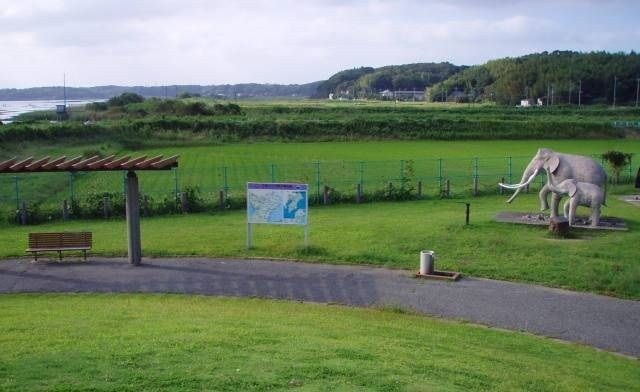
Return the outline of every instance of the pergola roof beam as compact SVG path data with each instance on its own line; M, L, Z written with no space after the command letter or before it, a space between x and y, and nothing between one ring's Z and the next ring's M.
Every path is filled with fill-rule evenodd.
M100 158L96 155L81 161L71 166L71 168L75 170L79 170L84 169L87 165L96 161Z
M89 169L95 169L100 168L106 164L111 162L114 159L115 155L111 155L107 157L106 158L100 159L87 165L88 170Z
M17 157L13 157L13 158L7 160L3 162L0 162L0 170L4 170L7 169L16 163L17 159Z
M54 168L66 160L66 156L62 156L62 157L56 159L45 164L40 167L40 169L47 170L53 169Z
M24 170L31 171L32 171L39 168L48 162L50 158L51 157L47 156L30 164L24 167Z
M66 170L73 165L78 162L82 160L82 156L78 156L68 161L65 161L55 166L57 167L54 167L58 170Z
M22 169L33 161L33 157L30 157L26 159L17 163L16 163L9 167L9 169L13 171L17 171Z

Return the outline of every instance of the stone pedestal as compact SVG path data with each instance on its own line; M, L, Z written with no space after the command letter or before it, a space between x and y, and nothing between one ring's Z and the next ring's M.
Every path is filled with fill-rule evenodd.
M569 222L566 218L562 217L555 218L551 218L549 224L549 231L554 234L558 236L565 237L568 235L570 228Z

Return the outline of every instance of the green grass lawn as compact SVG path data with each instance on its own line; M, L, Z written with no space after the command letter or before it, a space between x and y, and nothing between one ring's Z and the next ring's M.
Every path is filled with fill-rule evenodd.
M171 195L175 190L177 177L178 187L197 186L204 195L215 199L219 191L226 187L232 193L244 193L246 181L306 182L311 185L313 192L317 190L317 180L344 193L354 194L356 185L361 180L367 192L383 189L389 181L398 182L402 172L406 174L410 164L414 186L419 179L425 183L425 194L435 194L439 176L450 179L453 191L457 193L471 189L475 172L476 158L481 190L493 190L500 178L519 180L523 170L539 147L547 147L564 152L582 154L601 154L611 149L640 154L640 139L608 140L447 141L387 141L288 143L257 143L186 145L131 151L111 143L68 142L64 144L35 142L17 146L10 151L0 152L0 157L18 154L22 158L29 156L91 155L99 151L102 155L117 154L121 156L128 154L153 156L180 154L180 166L177 174L171 171L140 173L142 192L158 199ZM96 173L77 173L72 182L68 173L37 173L19 176L19 197L28 203L41 202L58 207L64 199L70 199L72 193L77 197L106 192L123 193L123 172L100 172ZM0 211L15 208L16 191L14 175L0 174ZM635 160L630 174L635 175L639 161ZM622 174L625 180L629 175L626 169Z
M438 256L437 267L479 277L528 282L630 298L640 299L640 267L637 248L640 225L640 209L610 196L602 215L624 217L629 228L628 232L575 230L573 239L559 240L550 237L545 228L497 223L492 220L498 211L536 211L539 207L536 193L521 195L511 206L505 203L507 196L487 196L471 199L471 225L464 226L464 205L458 200L429 200L393 203L346 204L326 207L313 207L310 212L312 247L306 251L303 247L304 229L295 227L257 226L254 230L255 249L246 250L246 213L242 211L193 214L142 219L142 243L144 256L198 255L203 256L255 257L289 258L332 263L366 264L396 268L417 269L419 251L423 249L435 250ZM126 227L123 219L59 222L29 227L0 225L0 258L24 256L28 232L88 230L94 232L94 248L92 253L96 255L126 255ZM588 209L578 211L587 214Z
M640 383L639 361L577 345L562 343L534 336L385 310L368 309L252 299L238 299L169 295L0 295L0 389L6 391L91 390L116 391L169 390L264 391L268 390L339 391L367 390L396 391L502 390L607 391L634 390Z

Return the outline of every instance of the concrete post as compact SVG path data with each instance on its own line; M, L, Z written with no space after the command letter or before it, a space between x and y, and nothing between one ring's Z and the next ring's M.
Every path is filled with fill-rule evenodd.
M423 183L422 180L419 180L417 186L417 194L418 198L422 198Z
M181 192L181 207L182 213L186 213L188 212L187 193L185 192Z
M67 200L65 199L63 202L62 210L63 214L63 220L66 221L69 219L69 209Z
M134 171L129 171L127 175L126 214L127 227L128 231L128 259L130 264L137 265L141 264L141 245L140 224L139 203L138 199L139 195L138 177Z
M22 202L20 210L20 221L21 225L26 225L27 223L27 212L26 203L24 202Z
M220 210L224 210L225 208L225 194L224 190L220 190L219 195L219 206Z
M107 197L103 197L103 215L104 219L108 219L110 214L110 205L109 198Z

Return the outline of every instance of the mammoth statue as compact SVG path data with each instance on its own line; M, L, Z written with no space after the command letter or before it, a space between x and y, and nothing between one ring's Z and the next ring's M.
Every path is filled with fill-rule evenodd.
M515 189L515 192L507 202L510 203L515 199L522 189L532 182L542 170L546 170L550 179L555 185L572 178L578 182L594 184L604 190L607 182L607 175L604 169L601 165L591 158L583 156L559 153L542 147L532 159L526 168L522 176L521 182L517 184L499 184L502 188ZM539 193L541 204L541 212L549 209L547 197L551 191L548 180ZM552 197L551 213L551 217L558 217L558 206L562 195L558 193L554 193ZM606 191L604 197L606 200Z
M595 227L599 225L601 205L604 205L604 191L597 185L585 182L580 182L573 179L568 179L557 184L553 182L552 176L549 176L549 181L548 185L552 192L562 195L568 193L569 199L564 205L564 216L569 220L569 225L573 226L576 215L576 210L579 205L591 208L591 226Z

